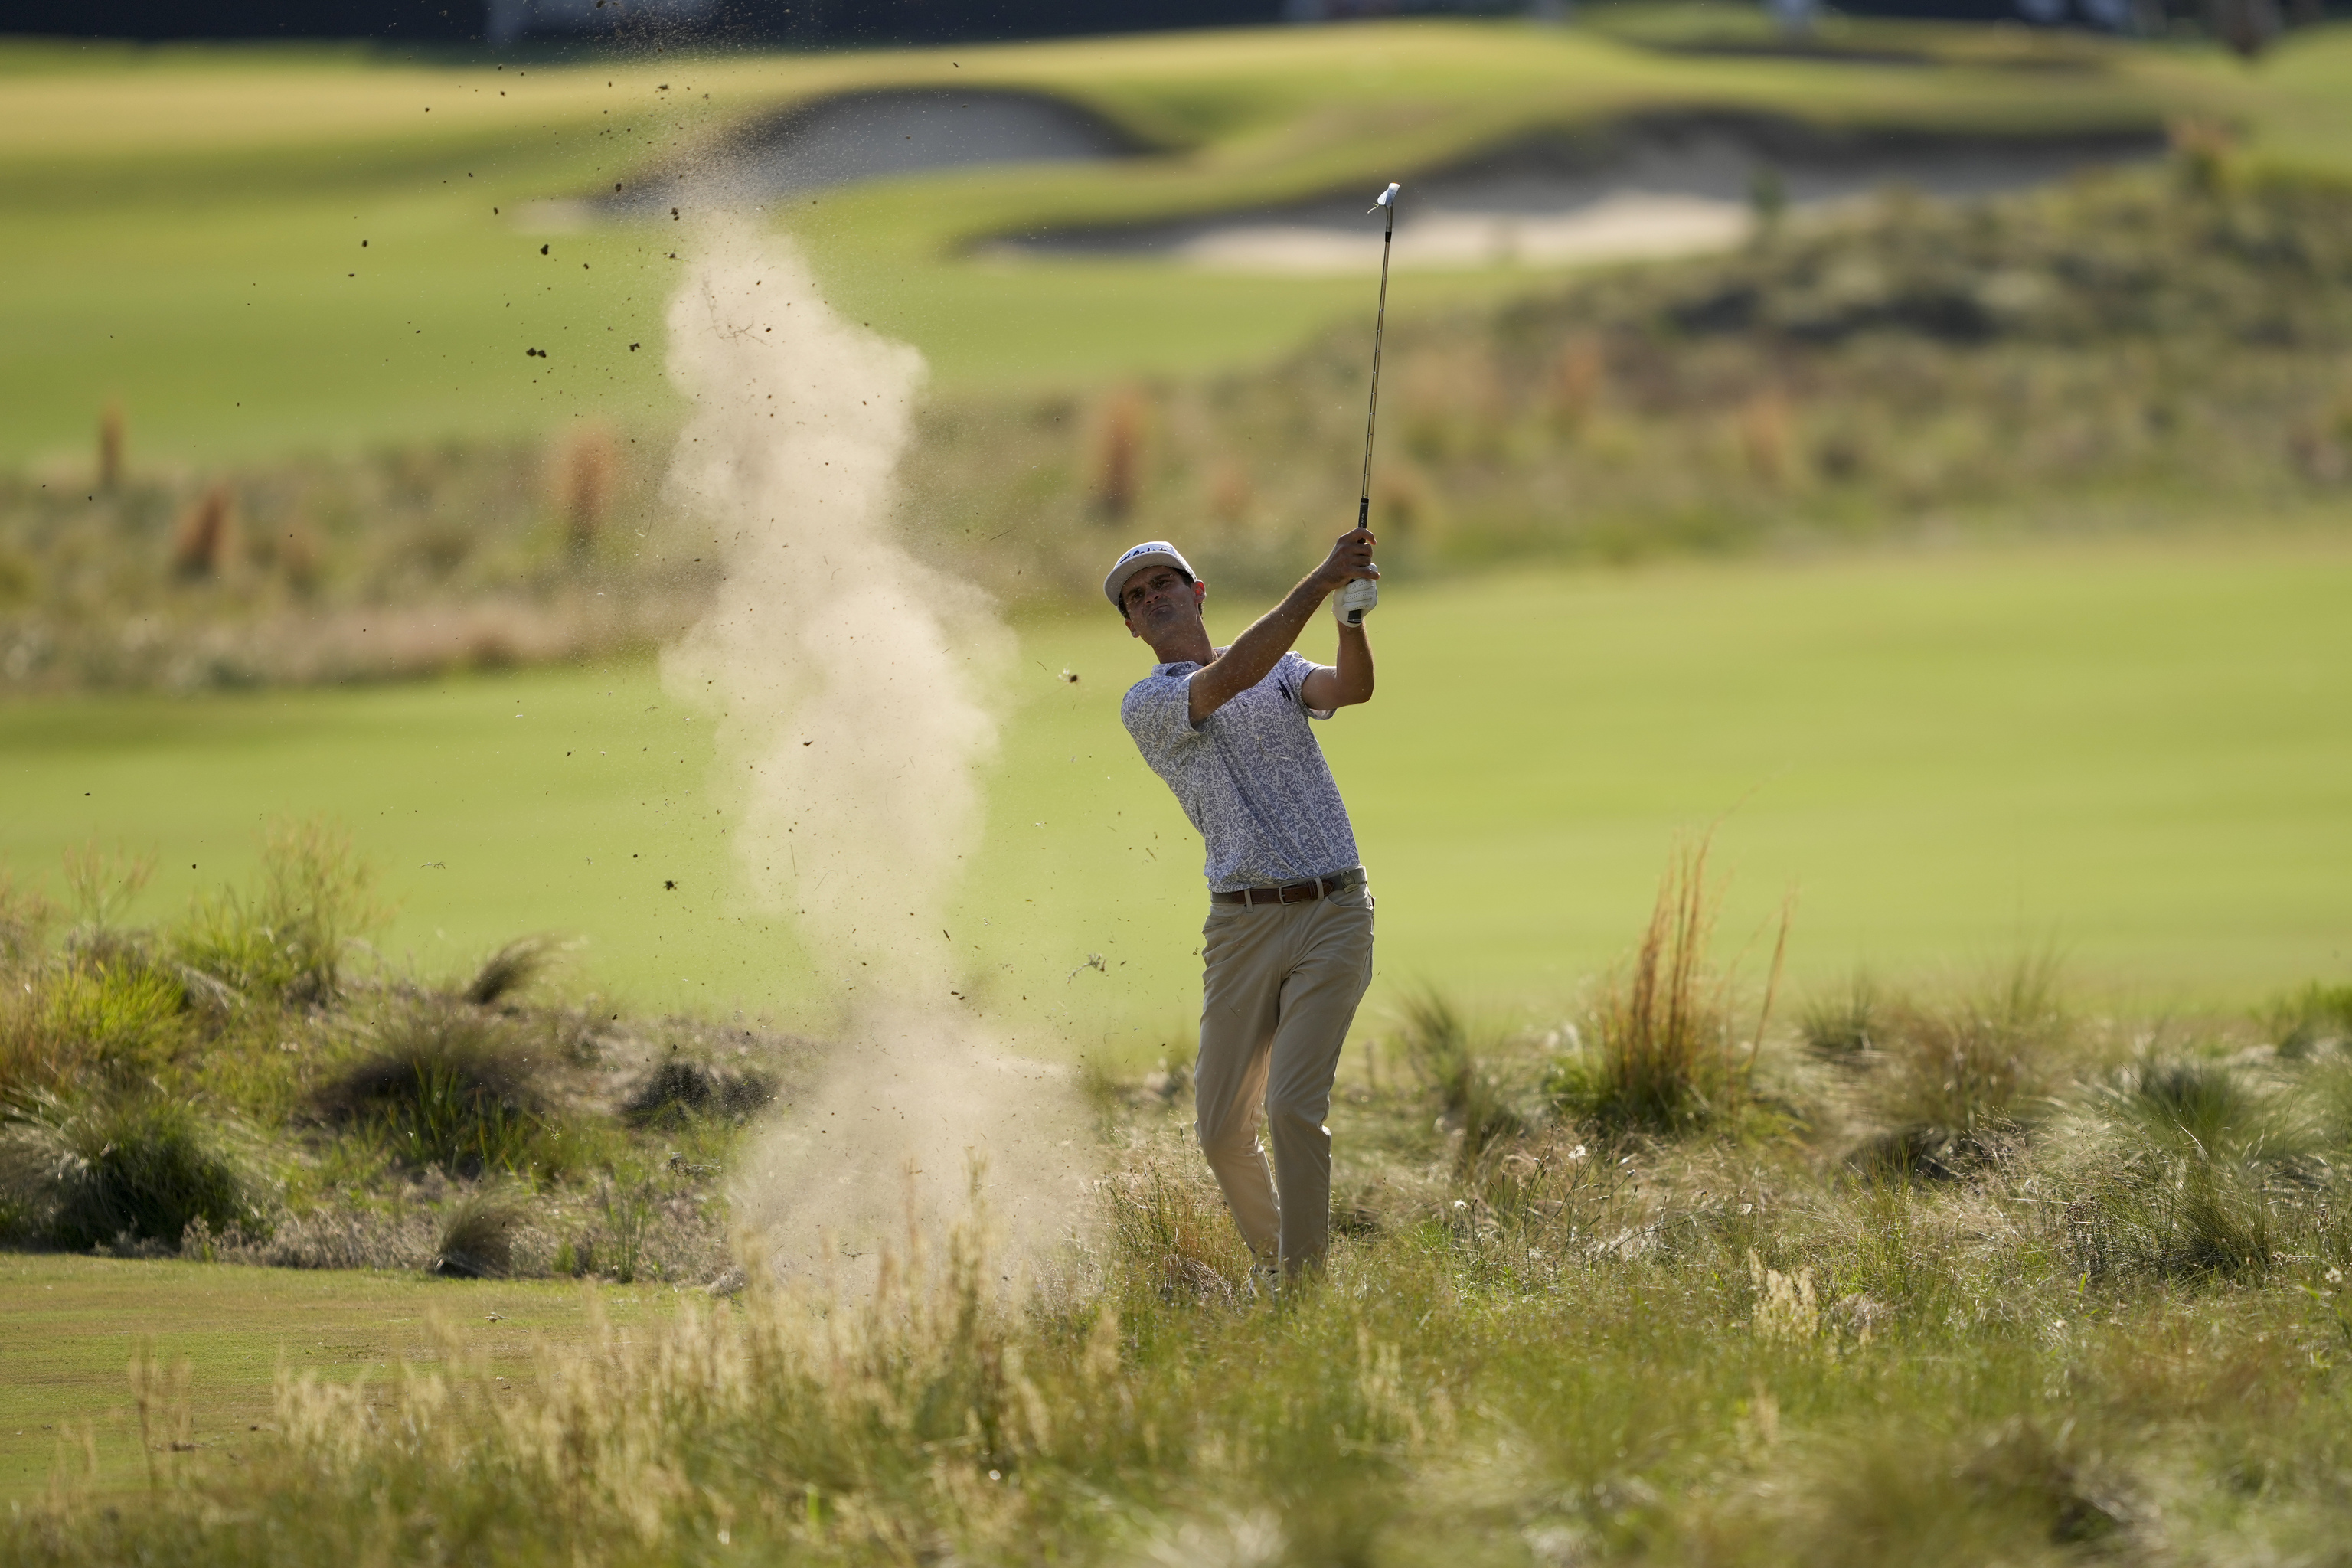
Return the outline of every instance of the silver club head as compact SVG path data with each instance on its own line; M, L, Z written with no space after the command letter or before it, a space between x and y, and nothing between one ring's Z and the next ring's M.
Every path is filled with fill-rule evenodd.
M1377 197L1373 207L1367 212L1376 211L1381 208L1392 206L1401 188L1398 184L1393 182L1389 184L1384 191Z

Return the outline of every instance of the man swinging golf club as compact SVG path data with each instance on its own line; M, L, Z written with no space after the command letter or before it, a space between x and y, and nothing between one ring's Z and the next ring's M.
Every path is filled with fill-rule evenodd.
M1159 663L1123 699L1122 719L1148 763L1170 786L1204 841L1212 904L1203 933L1203 1005L1195 1079L1198 1139L1257 1263L1286 1279L1320 1265L1328 1246L1330 1137L1325 1123L1341 1047L1371 973L1374 907L1345 807L1307 722L1372 698L1375 668L1362 621L1379 598L1369 519L1370 469L1390 253L1399 186L1390 183L1372 208L1386 215L1358 527L1338 539L1326 561L1223 650L1213 647L1202 621L1207 588L1172 544L1158 541L1131 547L1112 565L1103 587L1133 636L1150 644ZM1317 666L1292 647L1320 603L1336 595L1337 667ZM1272 1179L1254 1125L1261 1098L1274 1151Z
M1360 616L1374 579L1373 535L1359 527L1339 538L1326 561L1225 649L1213 647L1202 622L1207 587L1171 543L1141 543L1121 555L1105 580L1105 593L1159 662L1124 697L1121 717L1147 763L1170 786L1204 840L1212 903L1203 932L1203 1002L1195 1080L1198 1138L1245 1240L1262 1268L1278 1267L1286 1279L1321 1263L1328 1239L1330 1139L1325 1121L1343 1040L1372 973L1373 904L1345 807L1307 721L1371 699L1375 669ZM1292 648L1318 605L1337 592L1339 624L1337 668L1315 665ZM1274 1154L1272 1181L1254 1126L1262 1098Z

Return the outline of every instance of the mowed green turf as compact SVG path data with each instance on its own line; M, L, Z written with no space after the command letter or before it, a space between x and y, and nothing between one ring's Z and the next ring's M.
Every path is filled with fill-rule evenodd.
M1507 21L1249 30L941 50L425 64L346 50L5 44L0 58L0 461L40 463L66 483L87 459L100 407L122 401L134 463L201 465L298 448L551 429L578 416L657 422L675 411L658 363L660 326L682 230L662 221L568 233L532 204L595 195L667 168L731 125L817 94L869 85L979 85L1065 93L1121 121L1158 153L1145 158L888 180L822 196L786 214L841 303L929 354L942 384L994 389L1200 370L1272 358L1334 317L1364 310L1363 280L1232 277L1140 260L1004 262L973 251L973 239L1037 227L1244 206L1400 176L1546 128L1589 126L1629 112L1693 110L1786 113L1844 127L1982 132L2148 130L2182 112L2231 120L2263 150L2317 163L2352 163L2352 29L2300 35L2252 72L2200 51L2066 45L2066 69L1668 56L1583 31ZM1392 302L1405 315L1539 284L1523 272L1414 276Z
M1380 898L1381 978L1368 1022L1404 986L1432 982L1505 1018L1554 1016L1633 942L1672 847L1715 826L1715 867L1731 879L1721 940L1760 982L1773 912L1796 892L1790 963L1800 986L1832 984L1859 964L1893 977L1963 978L2029 950L2057 949L2085 992L2144 1005L2240 1006L2314 977L2352 974L2352 544L2316 535L1900 554L1794 564L1677 565L1628 573L1529 573L1391 593L1373 625L1382 679L1378 700L1321 728ZM647 666L382 689L21 702L0 710L0 841L16 872L49 878L64 847L93 837L152 848L161 867L142 913L167 914L196 887L250 868L254 831L274 814L329 814L347 823L401 905L384 952L426 974L456 973L516 933L552 929L585 937L576 981L639 1005L751 1010L820 1028L832 1015L788 929L744 912L723 822L707 802L708 722L671 705ZM969 967L960 986L1024 1049L1146 1058L1185 1035L1196 1005L1199 841L1118 727L1117 700L1147 656L1104 614L1026 626L1003 689L1009 711L973 872L941 920ZM1319 620L1302 646L1328 658L1332 637Z
M418 1275L352 1270L299 1271L207 1264L0 1254L0 1498L37 1494L52 1478L111 1491L146 1484L149 1472L128 1368L142 1348L166 1369L189 1363L184 1437L168 1405L151 1417L152 1457L162 1479L184 1464L232 1463L273 1419L272 1388L279 1369L341 1381L389 1381L401 1362L430 1365L453 1347L518 1376L529 1371L538 1344L586 1342L599 1315L620 1331L673 1310L676 1293L667 1287L440 1280ZM172 1440L197 1445L174 1454Z

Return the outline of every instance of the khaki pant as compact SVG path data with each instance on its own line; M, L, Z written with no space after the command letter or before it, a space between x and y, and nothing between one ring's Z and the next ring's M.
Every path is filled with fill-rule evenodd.
M1325 1123L1342 1043L1372 973L1373 902L1367 885L1358 884L1319 900L1286 905L1213 904L1203 932L1204 989L1200 1052L1195 1069L1198 1138L1248 1246L1259 1259L1292 1271L1321 1261L1328 1230L1330 1138ZM1269 1130L1274 1168L1272 1179L1255 1127L1261 1099Z

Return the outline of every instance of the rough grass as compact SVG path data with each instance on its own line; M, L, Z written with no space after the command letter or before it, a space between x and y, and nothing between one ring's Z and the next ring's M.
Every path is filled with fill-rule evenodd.
M667 545L653 495L658 438L627 442L610 426L595 423L541 443L450 441L331 458L314 456L195 473L131 466L116 482L70 493L34 475L0 475L0 624L8 687L21 690L138 686L173 689L386 679L561 660L652 644L688 625L712 582L710 569Z
M2293 1560L2340 1537L2352 1389L2343 1378L2347 1056L2334 1047L2290 1050L2242 1019L2082 1023L2048 963L2030 960L1957 994L1880 983L1864 1046L1829 1052L1767 1029L1743 1090L1752 1114L1640 1123L1537 1089L1595 1050L1580 1029L1499 1030L1427 994L1382 1052L1400 1070L1344 1083L1333 1107L1342 1222L1326 1277L1272 1292L1256 1280L1189 1137L1181 1079L1099 1085L1108 1144L1079 1243L1019 1267L992 1249L984 1215L949 1235L907 1234L865 1298L784 1293L760 1279L662 1328L548 1352L528 1378L480 1363L452 1332L436 1361L360 1390L290 1374L232 1465L189 1447L188 1387L144 1357L133 1390L153 1468L147 1500L125 1509L62 1469L48 1500L0 1521L0 1552L22 1563L309 1563L362 1553L522 1563L683 1563L738 1551L816 1561L1413 1563L1476 1544L1501 1561L1755 1563L2221 1561L2254 1539ZM584 1178L521 1189L430 1173L381 1194L443 1272L676 1278L690 1170L728 1119L688 1113L661 1131L678 1158L635 1144ZM520 1073L522 1029L550 1095L590 1037L556 1048L551 1014L482 1008L450 993L373 995L351 984L340 1006L398 1005L319 1080L364 1108L358 1080L386 1042ZM1973 1152L1943 1169L1853 1169L1852 1149L1921 1125ZM1698 867L1669 879L1657 974L1706 975L1703 947L1676 968ZM714 1077L751 1035L709 1030L674 1042ZM258 1243L189 1221L187 1255L267 1259ZM1961 1060L2013 1063L1953 1090L1921 1075ZM625 1106L608 1085L603 1114L617 1138Z
M152 1462L167 1485L193 1457L248 1456L273 1421L272 1383L278 1366L333 1380L382 1379L390 1366L435 1354L434 1321L459 1325L468 1354L490 1357L495 1370L513 1377L528 1369L540 1344L585 1343L591 1312L625 1328L673 1310L677 1298L644 1285L622 1289L574 1279L464 1282L426 1275L414 1258L400 1265L321 1272L45 1252L0 1252L0 1290L10 1309L0 1316L0 1358L11 1373L0 1382L0 1515L39 1498L63 1448L72 1452L77 1485L95 1475L101 1489L144 1490ZM164 1365L192 1364L184 1406L162 1413L169 1428L184 1415L200 1448L181 1454L142 1448L125 1379L125 1362L142 1343ZM418 1249L428 1258L434 1238L428 1230Z
M147 1092L116 1090L70 1097L25 1090L0 1099L0 1228L13 1239L74 1250L143 1244L173 1254L193 1224L218 1229L255 1226L261 1212L257 1179L213 1124L188 1104Z
M516 1238L529 1219L528 1204L520 1194L499 1188L484 1188L467 1194L452 1205L444 1218L430 1271L457 1278L499 1278L513 1271L516 1261Z
M373 868L352 856L342 835L315 821L267 827L257 885L202 893L183 920L158 929L120 924L140 863L78 849L68 867L80 921L67 927L38 900L10 893L11 943L0 952L0 1242L300 1268L425 1268L460 1274L620 1275L632 1279L707 1279L721 1270L726 1207L717 1192L745 1124L805 1062L805 1044L683 1018L643 1020L562 996L543 973L560 944L537 937L504 944L464 981L436 988L391 972L354 936L373 920ZM635 1070L657 1058L668 1076Z
M520 995L543 978L562 952L562 943L548 936L520 938L505 944L489 955L460 993L463 1001L477 1006L491 1006Z
M2214 1035L2199 1050L2115 1071L2078 1040L2043 1064L2070 1109L2033 1129L2013 1163L1940 1184L1850 1180L1832 1156L1849 1131L1834 1076L1782 1043L1759 1076L1811 1089L1812 1131L1591 1142L1595 1127L1531 1121L1467 1170L1431 1121L1448 1087L1412 1078L1344 1092L1333 1113L1342 1154L1379 1145L1371 1228L1341 1237L1320 1283L1265 1297L1243 1285L1247 1262L1166 1096L1132 1086L1085 1247L1051 1262L1032 1294L1008 1294L984 1226L902 1237L870 1299L836 1300L763 1290L689 1310L677 1323L551 1354L534 1376L511 1381L449 1349L374 1391L284 1380L268 1447L234 1467L171 1458L148 1507L104 1509L69 1485L0 1529L24 1562L308 1563L364 1549L508 1562L672 1563L737 1552L856 1564L904 1561L910 1548L974 1561L1404 1563L1429 1561L1827 1563L2240 1560L2250 1542L2287 1560L2323 1554L2345 1520L2333 1477L2352 1457L2340 1354L2347 1252L2334 1175L2305 1189L2147 1178L2118 1153L2151 1113L2210 1128L2247 1124L2258 1104L2289 1116L2324 1068ZM1530 1071L1567 1046L1531 1036L1486 1045L1498 1068Z
M1959 1136L2000 1127L2015 1120L2041 1087L2046 1062L2066 1049L2071 1023L2062 1005L2053 962L2036 960L2019 963L1973 994L1944 1007L1911 1005L1894 1017L1885 1053L1888 1070L1880 1075L1872 1094L1881 1119Z
M265 830L257 889L222 889L197 897L185 921L173 933L173 948L182 963L244 995L306 1007L335 999L350 944L376 930L386 913L373 897L373 870L356 855L347 833L321 819L276 823Z
M762 1073L710 1067L684 1058L671 1057L656 1065L623 1104L626 1115L638 1125L682 1125L702 1117L719 1117L740 1121L756 1113L774 1100L775 1083Z
M1393 1042L1404 1063L1434 1097L1441 1114L1458 1136L1457 1158L1464 1170L1474 1170L1496 1141L1525 1131L1528 1124L1508 1085L1497 1075L1489 1045L1474 1038L1472 1027L1449 998L1432 988L1406 997L1402 1007L1402 1026Z
M2293 995L2281 1000L2265 1011L2264 1022L2283 1051L2292 1055L2306 1054L2329 1046L2340 1047L2352 1040L2352 985L2326 985L2315 984Z
M395 1158L416 1168L437 1168L454 1174L517 1173L561 1157L549 1104L530 1058L530 1047L506 1020L467 1003L425 998L397 1005L377 1023L366 1054L318 1088L315 1107L330 1121L379 1136Z

